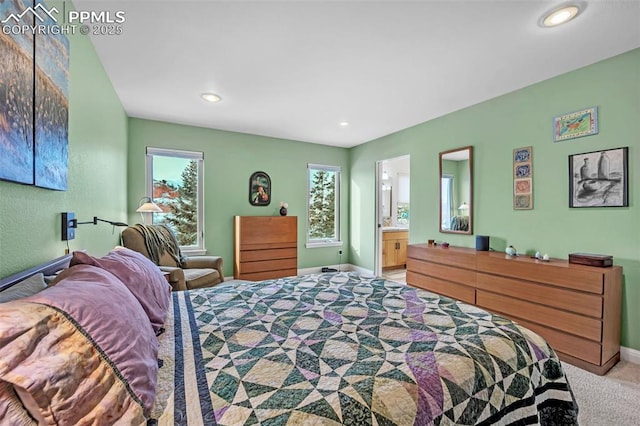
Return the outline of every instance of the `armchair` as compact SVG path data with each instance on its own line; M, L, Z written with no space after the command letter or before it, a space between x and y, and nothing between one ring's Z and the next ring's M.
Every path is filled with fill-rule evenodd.
M155 263L162 270L169 273L168 279L174 291L193 289L213 286L224 281L222 267L223 259L218 256L199 256L187 257L182 255L177 241L172 231L164 225L144 225L138 224L128 227L122 231L122 244L126 247L139 252Z

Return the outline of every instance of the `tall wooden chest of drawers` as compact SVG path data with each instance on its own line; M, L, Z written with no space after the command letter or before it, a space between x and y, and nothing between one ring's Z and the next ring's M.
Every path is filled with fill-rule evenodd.
M253 281L297 275L297 216L234 216L234 278Z
M408 247L407 283L475 305L509 318L538 333L548 341L562 359L596 374L605 374L620 358L622 271L621 266L599 267L570 264L565 260L556 259L546 262L524 256L513 257L497 252L481 252L466 248L432 246L417 244Z

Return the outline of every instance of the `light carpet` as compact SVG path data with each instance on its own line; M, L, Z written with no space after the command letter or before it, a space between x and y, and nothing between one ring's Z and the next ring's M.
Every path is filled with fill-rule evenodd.
M598 376L566 363L562 363L579 407L579 426L635 426L640 425L640 365L621 361L604 376Z

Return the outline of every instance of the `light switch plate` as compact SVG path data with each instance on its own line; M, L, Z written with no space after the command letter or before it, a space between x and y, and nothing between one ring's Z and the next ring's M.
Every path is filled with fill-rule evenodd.
M72 240L75 239L75 214L72 212L62 212L62 229L61 233L62 241Z

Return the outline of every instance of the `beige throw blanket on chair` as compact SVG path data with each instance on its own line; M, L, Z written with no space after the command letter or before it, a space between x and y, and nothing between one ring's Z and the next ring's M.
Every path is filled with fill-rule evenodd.
M156 265L160 265L160 258L166 251L175 261L178 267L182 267L184 259L181 252L175 236L170 228L165 225L149 225L137 224L132 227L143 236L146 248L150 258Z

